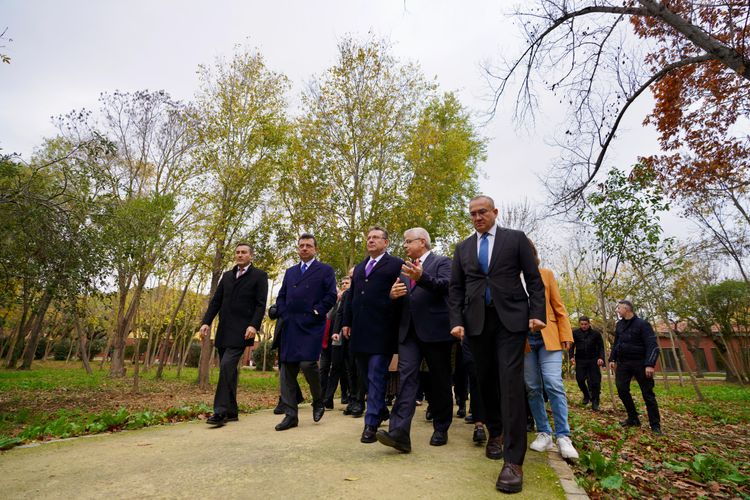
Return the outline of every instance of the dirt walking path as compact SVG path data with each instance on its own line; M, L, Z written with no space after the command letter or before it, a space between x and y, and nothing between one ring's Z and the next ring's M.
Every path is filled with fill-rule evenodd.
M447 446L433 447L428 444L433 426L424 420L424 408L418 408L412 427L412 454L401 454L378 443L363 444L358 441L364 420L344 416L338 403L335 410L329 410L318 424L313 422L309 405L300 408L300 427L278 433L273 428L281 419L268 410L240 417L240 421L216 430L199 421L71 440L12 450L0 455L0 490L4 498L175 498L384 499L473 499L506 497L493 488L502 462L485 459L484 448L471 443L472 427L455 418ZM544 455L528 451L524 468L524 491L511 498L565 498L558 479Z

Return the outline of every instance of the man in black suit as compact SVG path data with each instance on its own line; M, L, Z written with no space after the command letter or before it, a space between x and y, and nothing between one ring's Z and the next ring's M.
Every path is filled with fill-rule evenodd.
M455 339L451 336L447 302L451 267L451 259L431 253L431 241L429 233L424 228L412 228L404 233L404 247L408 256L413 261L403 264L401 278L392 286L391 297L400 309L398 363L400 390L389 419L389 431L379 430L376 435L379 442L407 453L411 451L410 429L416 406L416 400L419 382L419 369L422 359L426 359L431 390L430 406L434 431L429 445L439 446L447 444L447 435L452 419L453 398L451 392L451 354Z
M574 343L569 350L571 362L576 367L576 379L579 387L583 394L583 406L591 400L593 410L598 412L600 401L601 375L600 369L604 366L605 354L603 340L600 332L591 328L590 321L587 316L580 316L579 321L579 329L573 330Z
M265 272L252 266L253 248L247 243L239 243L235 248L235 266L223 274L202 321L200 336L204 339L210 332L210 325L218 313L219 323L216 333L214 345L218 350L220 361L220 371L214 401L214 411L207 423L217 426L222 426L228 421L236 421L238 417L238 407L236 398L238 377L237 368L239 360L247 346L253 345L255 336L260 328L266 305L268 286L268 277Z
M474 358L490 436L487 446L487 455L491 458L500 458L500 449L505 462L496 483L496 489L506 492L521 492L523 479L522 466L527 446L523 364L527 332L541 330L546 319L545 288L528 240L523 232L496 226L498 210L489 196L477 196L470 201L469 210L476 233L457 245L454 255L449 297L451 332L457 339L467 335Z
M326 315L336 301L336 282L333 268L315 259L317 251L317 243L313 234L305 233L298 238L297 251L301 262L286 270L277 299L278 314L283 321L279 353L280 381L281 396L285 417L275 428L278 432L298 426L297 375L301 369L309 385L312 397L313 419L316 423L321 419L325 411L318 364L326 325Z
M369 256L355 267L350 290L351 300L346 302L342 331L343 335L351 339L350 349L355 353L358 377L366 377L366 381L360 381L354 395L356 406L360 412L364 404L364 382L367 384L367 404L365 418L365 426L360 440L364 443L371 443L377 441L375 435L385 410L386 373L392 354L396 352L397 336L397 327L393 302L390 297L390 291L393 284L399 276L404 262L386 252L389 243L387 230L375 225L367 233L367 249Z

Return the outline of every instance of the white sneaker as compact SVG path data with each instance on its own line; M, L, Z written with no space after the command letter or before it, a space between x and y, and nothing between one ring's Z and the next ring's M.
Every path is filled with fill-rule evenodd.
M538 452L542 452L552 450L554 447L551 435L547 433L541 432L543 433L538 433L535 439L530 446L531 449Z
M579 455L568 436L564 436L557 439L557 445L561 456L565 459L571 460L575 460L579 458Z

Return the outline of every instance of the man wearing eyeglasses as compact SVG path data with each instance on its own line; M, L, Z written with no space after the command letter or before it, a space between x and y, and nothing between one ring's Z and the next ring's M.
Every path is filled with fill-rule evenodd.
M430 405L432 412L433 433L429 443L433 446L446 445L448 438L448 430L451 424L453 401L451 391L451 350L457 341L451 336L447 302L451 265L451 259L431 253L431 241L429 233L425 229L417 227L405 231L403 245L408 256L413 261L403 264L401 278L395 282L391 289L391 298L395 300L399 308L399 328L398 365L400 390L389 419L389 431L379 430L376 435L379 442L405 453L411 452L410 427L415 412L421 360L425 358L429 371L431 394Z
M365 425L360 440L363 444L376 442L376 432L386 410L385 405L386 374L388 366L397 345L397 327L393 301L390 297L391 287L399 276L404 262L398 258L390 255L386 252L389 243L387 231L383 227L373 226L367 233L367 251L369 256L357 265L352 276L351 299L345 306L342 332L345 337L350 338L350 348L355 354L359 382L352 395L355 400L353 415L361 415L364 407L364 392L367 387L367 403L365 417Z
M537 331L546 327L545 288L528 240L524 232L500 227L496 223L498 211L490 197L482 195L470 200L469 209L475 233L457 245L454 255L449 294L451 334L460 339L466 335L475 360L478 380L485 408L489 437L486 449L487 457L495 459L504 458L505 462L496 483L496 489L505 492L518 492L522 490L523 477L522 466L527 446L524 398L524 350L528 330Z

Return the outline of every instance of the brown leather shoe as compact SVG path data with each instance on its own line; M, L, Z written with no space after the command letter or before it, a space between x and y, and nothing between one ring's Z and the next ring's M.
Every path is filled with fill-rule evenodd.
M496 489L508 493L514 493L522 491L523 473L521 465L511 464L506 462L503 467L498 477L496 484Z
M487 442L486 447L486 454L487 458L494 460L499 460L503 458L503 437L501 434L500 436L490 437Z

